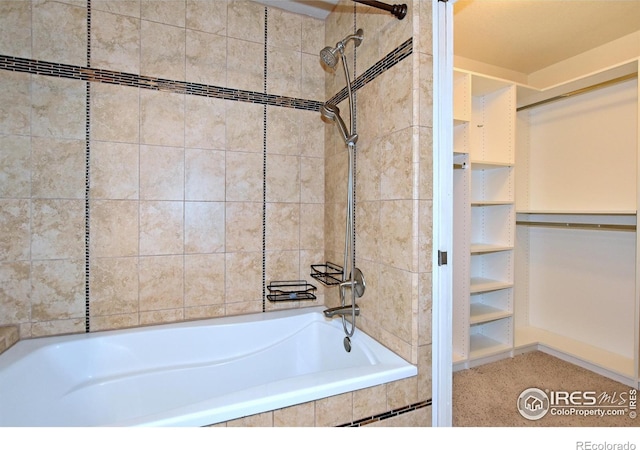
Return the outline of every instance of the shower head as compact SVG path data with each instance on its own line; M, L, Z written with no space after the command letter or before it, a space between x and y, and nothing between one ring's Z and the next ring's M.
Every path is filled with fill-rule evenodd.
M363 29L358 29L356 33L348 36L343 39L337 43L335 47L325 47L320 51L320 55L321 59L328 67L333 68L335 67L338 61L338 53L344 54L344 49L346 44L353 39L355 47L358 47L361 43L363 39Z
M348 145L352 145L356 143L358 138L358 134L349 134L345 124L340 115L340 109L335 105L327 103L321 105L320 110L322 117L331 121L336 122L346 144Z

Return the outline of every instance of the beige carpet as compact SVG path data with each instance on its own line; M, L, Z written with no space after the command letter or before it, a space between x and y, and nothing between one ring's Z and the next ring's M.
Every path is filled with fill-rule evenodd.
M617 427L640 426L640 418L629 418L630 387L541 352L536 351L466 370L455 372L453 376L453 426L462 427ZM530 420L522 416L518 409L518 399L521 393L530 388L537 388L552 396L562 391L593 391L601 410L623 409L627 408L624 416L585 416L552 414L553 404L548 408L547 414L537 420ZM596 408L580 408L585 414Z

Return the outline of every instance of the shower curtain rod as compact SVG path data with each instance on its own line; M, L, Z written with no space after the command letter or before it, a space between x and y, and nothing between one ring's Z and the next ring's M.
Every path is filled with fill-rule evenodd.
M407 4L402 4L390 5L379 1L357 0L353 0L354 2L363 4L384 10L389 12L401 20L406 16L407 10Z

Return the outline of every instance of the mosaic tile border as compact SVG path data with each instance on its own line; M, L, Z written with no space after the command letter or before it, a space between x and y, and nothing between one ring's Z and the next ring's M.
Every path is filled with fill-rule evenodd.
M359 427L372 424L373 423L388 419L421 409L432 405L432 399L427 399L429 400L422 401L372 416L364 418L351 422L339 425L336 427Z
M91 320L90 307L91 303L90 290L90 244L91 240L90 225L90 209L91 203L90 199L91 147L91 82L85 82L85 89L86 93L85 98L85 181L84 204L85 213L84 222L84 234L85 256L84 266L85 278L85 333L91 332ZM91 0L87 0L87 59L86 61L87 67L91 67Z
M90 82L98 82L181 94L196 95L234 101L248 102L271 106L277 106L312 111L318 111L322 103L318 101L257 92L161 78L95 68L36 60L5 55L0 55L0 69L10 71L72 79ZM412 54L413 49L412 38L410 38L383 58L369 68L352 83L352 88L355 92ZM347 98L347 91L346 87L327 101L336 104Z
M234 101L239 101L313 111L318 111L322 102L317 101L223 87L160 78L115 71L21 58L4 55L0 55L0 69L37 75L45 75L91 82L98 82L181 94L196 95Z
M386 71L405 59L413 53L413 39L411 37L403 43L365 71L362 75L358 76L352 83L352 90L355 92L369 83ZM326 102L333 104L338 104L349 96L346 86Z

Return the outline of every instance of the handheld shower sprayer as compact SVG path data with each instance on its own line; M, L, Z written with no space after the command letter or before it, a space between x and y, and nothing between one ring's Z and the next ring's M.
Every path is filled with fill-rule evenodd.
M321 116L336 123L342 135L344 140L347 145L352 145L357 142L358 136L356 133L350 134L343 120L340 115L340 109L335 105L327 103L320 106Z
M351 40L353 40L356 47L360 45L363 39L363 34L364 34L362 29L358 29L355 34L350 35L346 37L337 43L335 47L327 47L323 48L320 52L320 56L325 65L330 68L334 68L337 64L338 60L338 54L343 55L346 44Z

